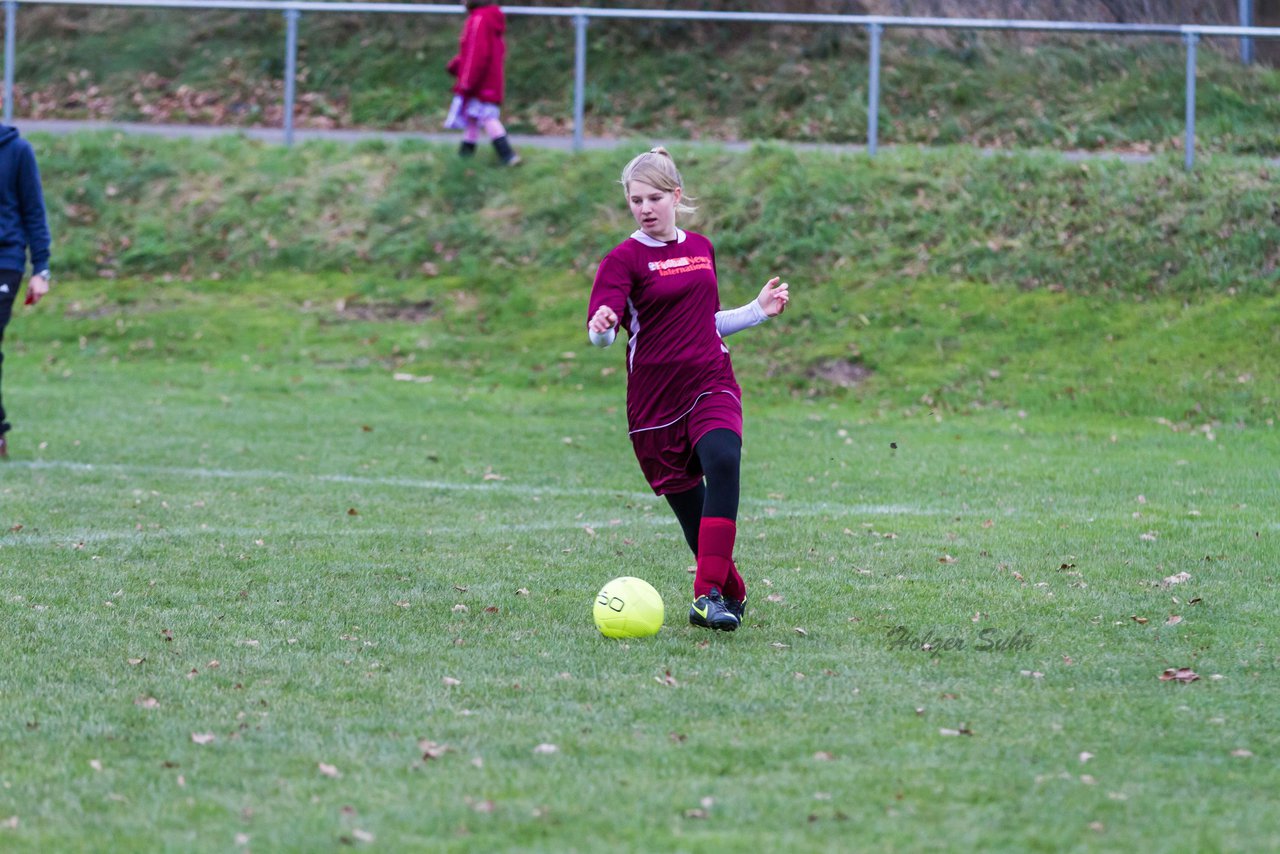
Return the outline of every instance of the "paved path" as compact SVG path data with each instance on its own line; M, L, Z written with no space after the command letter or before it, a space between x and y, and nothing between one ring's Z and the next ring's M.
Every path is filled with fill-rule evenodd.
M286 141L283 130L275 128L137 123L93 120L34 120L15 118L12 124L25 134L36 133L62 134L98 130L113 130L136 135L150 135L174 138L210 138L235 134L282 145ZM294 144L314 140L353 142L370 139L394 141L408 139L455 144L460 138L460 134L360 129L324 129L294 128ZM516 148L542 148L556 150L573 150L573 137L568 135L529 135L511 134L511 141ZM1082 151L1058 152L1067 160L1114 159L1137 163L1151 162L1156 156L1147 154ZM628 138L602 137L583 137L583 149L631 148L651 144L643 134ZM798 150L859 152L867 150L865 145L855 144L788 142L778 142ZM663 144L696 145L712 145L735 151L749 150L755 143L739 141L724 142L712 141L670 140ZM990 149L989 154L1010 153L1009 149ZM889 150L893 146L880 146L881 150Z

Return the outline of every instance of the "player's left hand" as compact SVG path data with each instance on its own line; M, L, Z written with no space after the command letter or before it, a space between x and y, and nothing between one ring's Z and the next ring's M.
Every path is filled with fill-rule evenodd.
M37 275L32 275L28 281L27 286L27 293L24 305L33 305L37 304L49 290L49 282L44 277Z
M757 302L768 317L773 317L783 313L789 301L789 285L785 282L780 282L780 277L774 277L767 282L757 298Z

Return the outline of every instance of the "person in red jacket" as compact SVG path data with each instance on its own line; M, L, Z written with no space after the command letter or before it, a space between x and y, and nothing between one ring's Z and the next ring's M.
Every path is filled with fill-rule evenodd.
M468 15L459 38L459 52L446 66L448 72L457 79L452 89L454 96L445 124L446 128L465 131L459 153L465 157L474 155L481 128L488 135L500 161L507 166L516 166L522 161L512 147L500 117L500 108L504 99L505 17L495 0L466 0Z

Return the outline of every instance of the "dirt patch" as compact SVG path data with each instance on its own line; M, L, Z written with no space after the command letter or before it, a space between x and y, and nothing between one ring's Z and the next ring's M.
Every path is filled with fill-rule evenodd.
M415 302L378 302L374 303L339 300L335 305L335 315L342 320L350 320L384 322L420 322L436 315L435 304L431 299Z
M815 365L809 369L808 376L812 379L821 380L840 387L851 388L859 385L872 375L873 371L860 362L843 359L829 359Z
M167 305L157 301L144 300L130 303L107 302L96 304L88 304L78 301L71 301L63 311L64 318L71 320L90 320L123 315L137 315L157 313L177 306L177 303Z

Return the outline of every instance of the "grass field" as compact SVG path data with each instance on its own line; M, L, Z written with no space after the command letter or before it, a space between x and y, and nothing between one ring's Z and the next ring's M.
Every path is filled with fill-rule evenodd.
M950 282L861 289L842 310L861 321L832 330L795 280L795 307L778 322L730 340L749 401L738 559L752 589L745 628L716 636L686 625L691 559L665 506L646 491L623 434L621 353L587 347L580 321L586 281L513 284L509 308L428 281L280 275L266 280L67 282L36 312L19 312L6 339L5 388L14 458L0 470L0 673L0 847L13 850L665 850L1131 850L1157 839L1163 851L1264 850L1280 847L1277 754L1277 462L1276 296L1132 302ZM596 589L616 574L644 576L664 595L667 624L656 638L626 644L602 639L589 616ZM855 343L874 374L853 390L805 374L797 357L817 328L833 353ZM1161 681L1174 668L1191 668L1198 681Z

